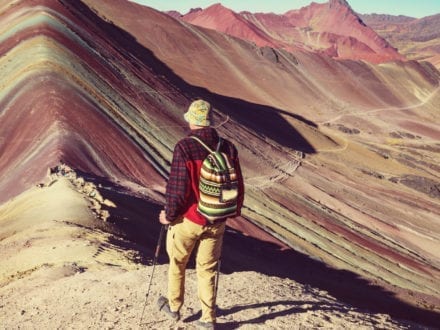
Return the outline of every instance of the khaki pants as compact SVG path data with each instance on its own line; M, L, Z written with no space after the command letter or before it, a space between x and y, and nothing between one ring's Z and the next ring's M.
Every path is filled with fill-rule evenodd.
M221 252L223 237L225 230L225 221L204 227L194 223L185 218L169 227L166 244L167 251L170 261L168 277L168 298L171 311L179 311L184 301L185 270L188 260L197 242L200 242L196 256L196 267L198 287L198 296L201 303L202 314L201 321L206 322L214 322L216 318L215 311L215 280L218 262Z

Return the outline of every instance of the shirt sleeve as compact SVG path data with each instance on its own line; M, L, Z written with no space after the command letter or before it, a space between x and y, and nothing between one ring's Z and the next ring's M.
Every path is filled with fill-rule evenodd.
M184 213L184 208L187 194L190 188L190 176L186 166L186 163L183 151L179 142L174 149L172 162L169 176L166 188L166 217L168 221L174 221Z

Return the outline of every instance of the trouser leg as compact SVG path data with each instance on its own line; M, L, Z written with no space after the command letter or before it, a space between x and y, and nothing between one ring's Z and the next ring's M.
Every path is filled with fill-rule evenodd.
M218 262L221 255L221 251L224 231L225 231L225 223L220 223L209 227L205 227L205 230L201 237L197 254L196 262L198 282L198 295L201 303L202 313L201 321L206 322L214 322L216 318L215 311L215 280Z
M183 220L169 227L166 244L167 248L167 252L170 260L168 275L168 298L171 311L179 311L184 302L185 272L187 263L193 249L198 238L198 234L191 225L188 220L184 219Z

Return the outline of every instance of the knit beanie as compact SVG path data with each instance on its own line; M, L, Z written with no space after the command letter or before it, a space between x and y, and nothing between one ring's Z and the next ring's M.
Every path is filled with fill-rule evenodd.
M206 101L200 99L192 102L187 111L184 115L184 119L189 123L198 126L210 126L211 122L211 104Z

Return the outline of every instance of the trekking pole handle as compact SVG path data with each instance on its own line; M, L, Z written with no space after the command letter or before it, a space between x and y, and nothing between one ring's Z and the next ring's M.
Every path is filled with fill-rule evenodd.
M155 258L158 258L160 250L162 240L164 233L168 228L168 225L162 225L159 236L155 251Z

